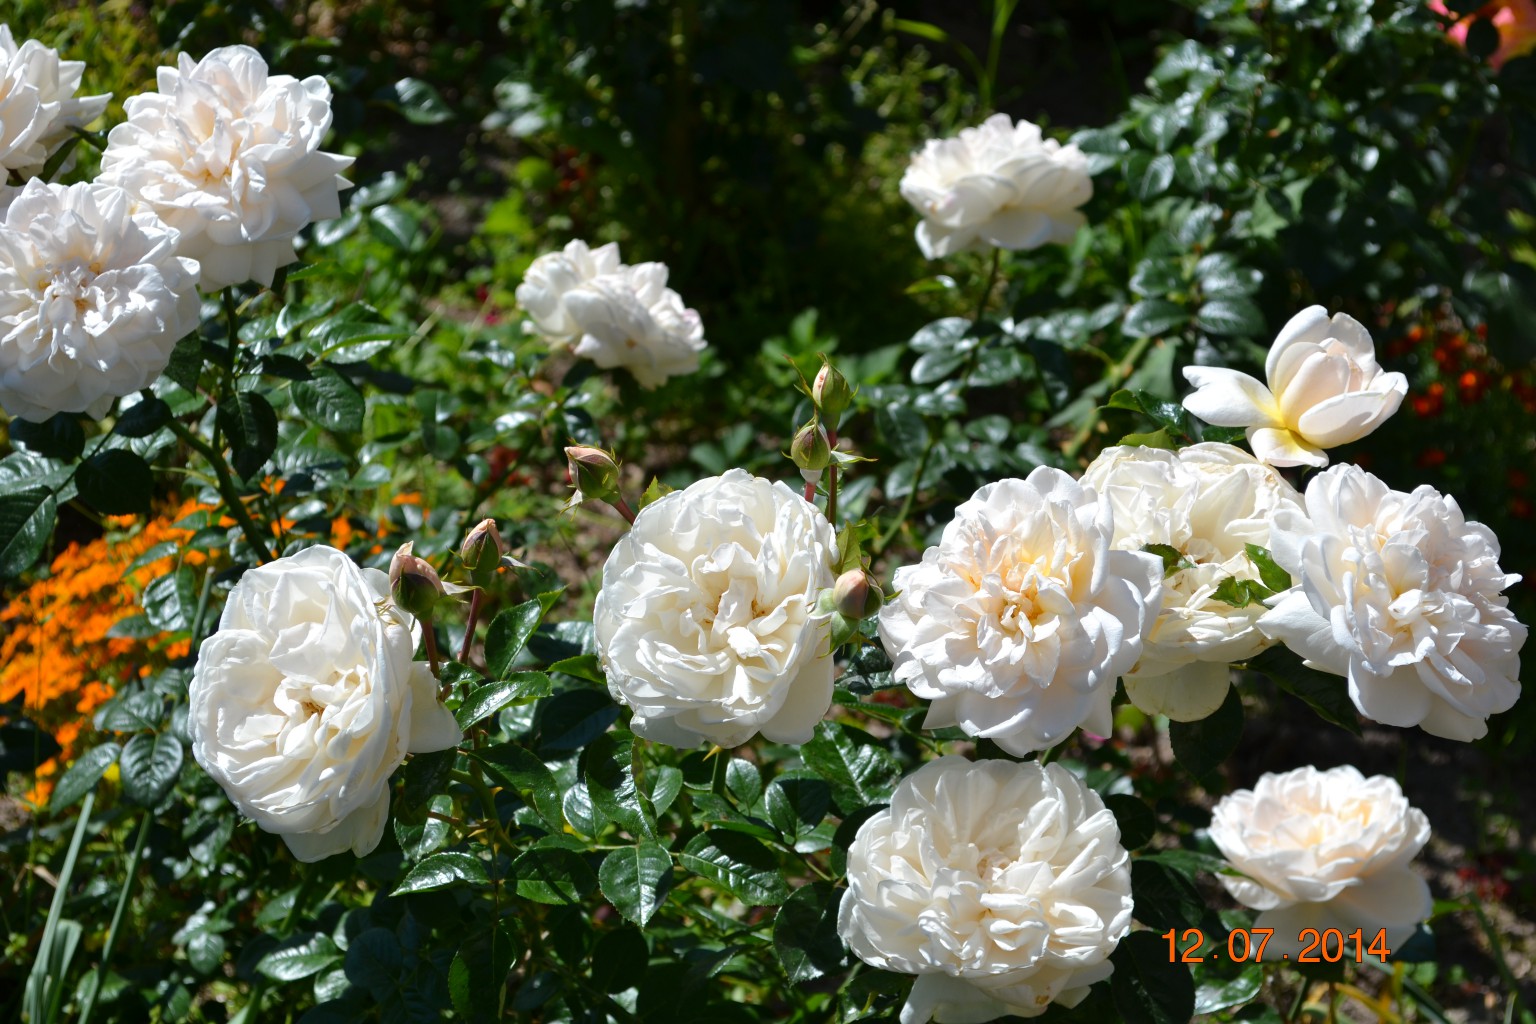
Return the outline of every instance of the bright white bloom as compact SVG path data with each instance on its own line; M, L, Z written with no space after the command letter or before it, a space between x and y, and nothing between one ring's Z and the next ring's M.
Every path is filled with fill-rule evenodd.
M1275 466L1327 466L1328 456L1322 451L1364 438L1396 412L1407 390L1407 379L1399 372L1384 373L1376 361L1373 342L1365 327L1347 314L1337 313L1330 319L1323 306L1311 306L1292 318L1279 333L1265 361L1268 387L1245 373L1225 368L1193 366L1184 368L1185 379L1197 388L1182 403L1190 412L1214 426L1246 427L1248 440L1258 458Z
M1049 243L1069 243L1086 220L1079 209L1093 194L1085 156L1076 146L1043 139L1040 127L1023 119L1015 126L1007 114L994 114L979 126L965 129L954 138L928 141L913 158L900 183L901 194L924 217L915 234L923 254L931 260L965 250L992 247L1014 250L1032 249Z
M59 412L105 414L114 399L146 387L164 371L176 342L199 326L196 261L175 256L178 235L148 211L133 212L131 198L119 188L97 184L55 185L32 179L11 201L0 224L0 403L11 415L40 422Z
M848 854L848 890L839 908L838 931L858 958L880 969L918 975L900 1018L901 1024L972 1024L1007 1015L1038 1016L1054 1001L1073 1007L1086 996L1089 986L1111 975L1110 954L1130 929L1132 913L1129 862L1115 819L1098 795L1061 766L991 760L974 763L951 755L932 761L900 782L887 809L874 814L860 828Z
M879 614L880 637L894 664L894 676L921 698L933 700L924 727L939 728L958 724L968 735L990 738L1017 756L1055 745L1079 725L1102 736L1111 732L1111 704L1116 678L1134 667L1160 607L1163 562L1151 554L1111 550L1114 527L1111 506L1062 471L1040 466L1026 480L1010 479L984 486L959 507L937 546L927 549L920 564L898 568L893 581L898 594Z
M1230 663L1248 659L1274 643L1255 626L1265 607L1256 602L1240 608L1216 598L1217 589L1228 579L1259 582L1260 572L1246 551L1247 543L1268 549L1271 517L1281 507L1299 508L1300 495L1273 469L1232 445L1205 442L1176 451L1137 446L1107 448L1086 470L1082 480L1113 508L1115 549L1138 551L1151 544L1172 547L1190 564L1165 579L1160 614L1145 639L1141 659L1123 678L1130 698L1142 710L1181 721L1196 721L1214 712L1225 699L1230 683Z
M77 97L85 64L78 61L62 61L58 51L30 38L18 46L8 25L0 25L0 181L11 171L24 179L40 176L49 157L70 137L73 128L85 126L102 114L111 95Z
M677 292L667 287L668 269L657 261L630 266L621 263L616 242L592 249L579 240L570 242L563 251L546 254L533 261L515 295L531 319L530 328L545 336L555 348L567 348L605 369L626 368L643 388L656 388L669 377L692 373L699 368L699 355L707 345L698 313L686 307Z
M1528 628L1513 617L1501 592L1522 578L1499 568L1499 541L1485 525L1466 521L1456 501L1425 484L1408 493L1391 490L1384 482L1353 465L1341 465L1312 478L1305 492L1305 510L1280 509L1272 525L1272 554L1296 583L1259 622L1259 627L1301 655L1310 666L1347 677L1350 696L1363 714L1385 725L1419 726L1431 734L1461 740L1474 740L1487 732L1486 718L1511 707L1519 695L1519 656Z
M340 215L339 191L351 185L338 174L354 161L319 149L332 121L331 89L323 77L269 76L267 65L254 48L240 45L214 49L200 61L180 53L177 67L158 68L156 93L141 94L125 101L126 122L112 129L102 158L101 179L124 187L183 234L180 253L202 262L201 287L208 292L249 281L269 286L277 269L295 261L294 236L310 223Z
M1363 931L1361 946L1369 946L1384 928L1386 949L1395 951L1431 913L1433 903L1427 883L1412 870L1409 862L1429 840L1430 826L1424 813L1410 805L1395 780L1384 776L1365 778L1351 765L1322 771L1310 766L1279 774L1265 773L1252 790L1235 790L1215 806L1209 834L1228 862L1247 877L1219 876L1220 881L1239 902L1260 912L1255 927L1274 929L1263 951L1263 963L1279 963L1287 954L1294 961L1303 948L1302 929L1339 929L1346 937L1356 928Z
M407 754L442 750L457 744L462 734L453 716L437 702L437 682L425 663L412 661L419 630L413 618L390 602L387 574L358 566L334 547L316 546L247 571L232 590L216 633L203 642L189 690L189 723L195 759L222 787L240 811L268 832L279 834L299 861L315 861L349 850L362 857L378 846L388 816L389 778Z
M837 551L834 530L817 508L786 486L735 469L666 495L645 507L608 557L594 611L597 646L613 698L633 708L632 730L647 739L686 748L707 741L729 749L759 733L777 743L805 743L831 704L833 667L829 649L829 617L815 610L818 593L833 585Z

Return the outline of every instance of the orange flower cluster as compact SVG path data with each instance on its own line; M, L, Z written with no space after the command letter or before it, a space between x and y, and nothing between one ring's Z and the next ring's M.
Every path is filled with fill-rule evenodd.
M63 750L58 757L40 767L29 799L41 803L51 788L51 778L76 755L75 744L92 711L113 695L113 681L131 670L142 676L188 653L188 641L144 640L109 635L114 625L140 611L140 594L147 584L170 570L176 556L192 566L204 562L205 554L187 549L126 571L139 556L162 542L184 542L194 531L177 523L207 507L190 500L147 523L134 534L98 538L86 544L72 543L53 560L49 574L18 594L0 614L6 634L0 644L0 703L21 698L27 716L51 731ZM135 520L131 517L108 520L115 529L127 529Z

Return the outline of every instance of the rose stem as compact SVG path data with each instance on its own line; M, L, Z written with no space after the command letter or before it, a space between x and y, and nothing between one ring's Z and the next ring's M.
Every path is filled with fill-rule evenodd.
M614 507L626 521L632 525L635 521L635 515L623 497L619 495L615 495L614 502Z
M471 594L471 600L466 625L465 635L458 660L464 664L468 664L468 660L475 633L478 618L481 611L482 597L482 591L476 587Z
M434 628L430 621L425 621L424 641L429 660L429 664L434 677L438 675L439 657Z

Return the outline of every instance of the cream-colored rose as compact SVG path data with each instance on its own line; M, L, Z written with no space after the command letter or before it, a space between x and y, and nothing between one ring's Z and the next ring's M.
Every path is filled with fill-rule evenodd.
M816 611L818 593L832 586L837 552L834 530L818 509L786 486L735 469L666 495L645 507L608 557L594 611L595 639L613 698L633 708L632 730L642 737L684 748L707 741L726 748L738 746L758 733L777 743L805 743L831 704L833 668L829 647L829 617Z
M1061 766L991 760L973 763L959 756L935 759L900 782L888 807L864 821L847 855L848 890L839 907L838 931L857 957L878 969L918 975L900 1018L901 1024L972 1024L1006 1015L1039 1016L1053 1002L1076 1006L1094 983L1111 975L1110 954L1130 929L1132 913L1129 862L1115 819L1097 794Z
M932 701L924 727L960 726L968 735L989 738L1019 757L1056 744L1080 726L1103 736L1111 731L1111 706L1116 678L1134 667L1160 607L1163 563L1151 554L1111 549L1114 526L1111 506L1060 470L1040 466L1026 480L1010 479L984 486L958 508L937 545L926 550L921 563L896 570L895 596L879 613L879 636L894 665L894 677L918 696Z
M630 266L622 263L615 242L592 250L582 241L572 241L562 251L545 254L534 261L516 292L518 302L530 316L530 328L548 339L555 348L565 348L605 369L626 368L643 388L655 388L669 378L698 370L700 354L707 346L699 313L686 307L677 292L667 287L668 271L664 264L653 262Z
M1230 687L1230 663L1250 658L1275 642L1256 627L1265 606L1256 602L1240 608L1215 596L1226 580L1260 581L1260 572L1245 548L1248 543L1268 549L1271 517L1281 507L1299 508L1300 495L1270 467L1230 444L1202 443L1174 451L1136 446L1107 448L1086 470L1082 480L1113 508L1114 548L1138 552L1151 544L1172 547L1189 565L1164 578L1161 611L1145 639L1139 661L1123 678L1129 697L1141 710L1181 721L1199 720L1219 709Z
M166 367L177 341L197 328L200 316L196 261L176 256L178 234L148 211L133 212L131 198L119 188L98 184L55 185L34 178L9 202L0 225L0 403L10 415L40 422L59 412L105 415L115 398L129 395L151 384Z
M1434 735L1468 741L1486 735L1488 716L1510 709L1520 694L1520 652L1529 630L1511 614L1504 591L1522 578L1499 568L1499 541L1484 524L1466 521L1456 501L1425 484L1406 494L1353 465L1340 465L1312 478L1305 492L1305 509L1279 509L1272 525L1272 555L1296 583L1257 624L1299 654L1313 667L1348 678L1349 694L1362 714L1386 725L1421 728Z
M58 51L30 38L18 46L8 25L0 25L0 181L11 171L24 180L41 175L48 160L70 136L73 129L85 126L102 114L111 95L77 96L85 66L83 62L61 60Z
M1263 950L1263 963L1279 963L1287 955L1293 963L1303 948L1302 930L1339 929L1346 937L1357 928L1363 932L1361 945L1370 945L1384 928L1386 949L1396 950L1431 913L1433 903L1427 883L1413 871L1410 862L1429 840L1430 828L1425 814L1410 805L1396 782L1385 776L1364 777L1350 765L1322 771L1309 766L1281 774L1265 773L1252 790L1236 790L1215 805L1209 835L1230 864L1247 877L1218 876L1237 901L1260 912L1255 927L1274 929Z
M1323 306L1311 306L1291 319L1277 337L1266 359L1267 387L1247 374L1224 368L1193 366L1184 369L1185 378L1198 389L1184 398L1185 409L1216 426L1246 427L1250 445L1260 460L1276 466L1327 466L1325 450L1364 438L1398 410L1408 386L1403 373L1383 371L1376 361L1373 342L1363 325L1343 312L1330 318Z
M177 66L157 69L157 92L130 97L124 104L127 121L112 129L102 158L101 179L122 186L182 234L180 253L201 263L200 286L208 292L251 280L270 287L277 269L295 261L294 237L308 224L340 215L340 192L351 184L339 176L354 160L319 148L332 123L331 88L321 75L300 79L271 74L257 50L241 45L215 49L199 61L180 53Z
M901 194L924 217L915 234L923 254L931 259L989 246L1023 251L1051 243L1069 243L1086 220L1079 209L1092 195L1086 156L1075 146L1044 139L1038 126L1022 119L1016 126L1006 114L995 114L978 126L962 130L954 139L931 140L914 156L900 183Z
M315 861L349 850L362 857L380 842L388 815L390 776L407 755L451 748L462 736L454 717L438 702L436 681L425 663L415 662L416 622L390 601L388 579L382 571L359 567L334 547L316 546L247 571L232 591L215 634L202 643L190 688L188 724L196 760L224 789L239 810L268 832L279 834L299 861Z

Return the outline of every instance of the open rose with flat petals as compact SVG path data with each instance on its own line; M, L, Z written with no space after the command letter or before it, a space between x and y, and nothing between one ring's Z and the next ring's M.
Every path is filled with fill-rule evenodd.
M912 159L900 182L901 195L924 217L915 234L923 254L931 259L989 246L1023 251L1051 243L1069 243L1086 220L1079 208L1092 196L1092 183L1087 171L1087 157L1075 146L1044 139L1040 127L1023 119L1015 125L1007 114L994 114L979 126L965 129L954 138L928 141Z
M77 96L85 66L83 62L61 60L58 51L30 38L18 45L8 25L0 25L0 181L10 172L25 180L41 175L49 158L70 138L73 129L84 127L103 113L111 95Z
M220 784L239 810L268 832L279 834L299 861L315 861L348 850L363 857L379 844L388 815L390 777L408 753L432 752L455 746L462 734L453 716L437 700L437 683L426 663L413 661L418 629L414 620L390 601L388 576L379 570L359 567L334 547L316 546L245 572L231 593L215 634L202 643L190 688L188 725L196 761Z
M959 756L935 759L899 783L889 805L862 823L847 856L848 891L839 905L838 931L857 957L878 969L918 975L900 1018L901 1024L973 1024L1006 1015L1039 1016L1054 1001L1073 1007L1085 997L1091 985L1112 975L1109 956L1131 927L1132 908L1129 863L1115 818L1098 795L1061 766L991 760L973 763Z
M340 192L351 184L339 176L354 160L319 149L332 121L330 85L319 75L300 80L284 75L270 75L264 59L251 47L240 45L214 49L199 62L181 53L176 66L157 69L157 93L140 94L125 101L127 121L112 129L102 158L101 179L122 186L182 234L180 254L200 260L200 286L208 292L251 280L270 287L277 269L297 260L293 239L307 224L340 215Z
M1302 929L1363 930L1362 945L1371 945L1383 928L1386 948L1395 951L1431 913L1433 902L1427 883L1413 871L1410 862L1429 840L1430 828L1425 814L1410 805L1395 780L1384 776L1365 777L1350 765L1323 771L1309 766L1281 774L1264 774L1252 790L1236 790L1215 806L1209 836L1230 864L1246 877L1219 875L1219 880L1239 902L1260 912L1255 927L1274 929L1263 951L1263 962L1278 963L1287 955L1293 962L1303 949Z
M898 568L893 581L897 594L880 612L879 636L894 665L894 678L931 702L925 728L961 727L968 735L989 738L1019 757L1056 744L1080 725L1101 736L1111 732L1111 703L1117 678L1135 665L1160 607L1163 563L1151 554L1111 549L1114 527L1111 506L1060 470L1040 466L1026 480L1010 479L984 486L958 508L937 545L926 550L920 564Z
M832 586L837 550L834 530L819 510L785 485L734 469L664 496L643 508L607 558L594 612L597 647L614 698L635 710L631 728L642 737L684 748L707 741L729 749L759 734L777 743L804 743L831 704L833 664L829 648L829 617L815 608L819 592Z
M1499 541L1484 524L1466 521L1456 501L1425 484L1405 494L1355 466L1343 464L1312 478L1305 492L1305 509L1284 508L1276 512L1271 533L1273 558L1299 584L1278 599L1257 625L1321 670L1347 677L1350 695L1360 712L1382 724L1421 728L1434 735L1469 741L1487 734L1487 717L1510 708L1519 696L1519 653L1529 631L1510 611L1503 591L1522 578L1499 568Z
M1398 410L1408 386L1403 373L1383 371L1376 361L1373 341L1363 325L1343 312L1330 318L1323 306L1311 306L1292 318L1279 333L1266 358L1267 387L1253 377L1229 368L1186 366L1183 376L1198 389L1184 398L1183 406L1200 419L1220 427L1245 427L1248 440L1258 458L1274 466L1327 466L1325 450L1364 438Z
M1220 707L1230 688L1230 662L1247 660L1275 642L1256 627L1265 607L1257 601L1240 608L1216 596L1227 580L1260 582L1260 570L1246 549L1248 544L1269 548L1271 518L1279 507L1299 508L1300 495L1270 467L1230 444L1201 443L1175 451L1138 446L1106 448L1085 471L1082 481L1113 507L1114 548L1136 552L1155 544L1175 549L1184 567L1164 578L1162 604L1156 621L1145 638L1139 662L1123 678L1129 698L1141 710L1183 722L1202 719Z

